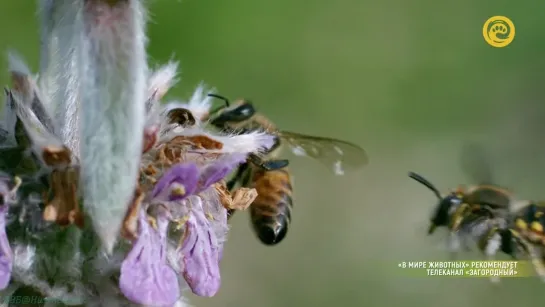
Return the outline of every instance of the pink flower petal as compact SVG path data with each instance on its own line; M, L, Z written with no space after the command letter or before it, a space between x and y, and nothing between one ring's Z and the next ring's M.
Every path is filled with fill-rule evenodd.
M186 237L178 251L181 255L181 259L183 259L183 275L194 294L199 296L210 297L214 296L219 290L221 283L221 279L219 265L220 252L216 236L212 231L211 227L202 210L202 206L196 210L193 210L186 225L185 231Z
M145 213L143 211L139 216L140 233L138 238L133 247L121 265L121 272L119 286L123 294L130 300L136 303L144 305L163 306L173 306L180 296L180 292L176 272L167 264L166 253L168 219L158 218L157 223L158 231L153 230L146 219Z

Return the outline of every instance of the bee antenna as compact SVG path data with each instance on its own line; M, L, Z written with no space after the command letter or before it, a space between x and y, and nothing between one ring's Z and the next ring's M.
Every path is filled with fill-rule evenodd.
M216 98L224 101L226 105L226 107L229 107L230 106L230 102L229 101L226 97L220 95L209 93L211 94L207 94L207 96Z
M431 190L436 196L440 201L442 198L440 193L436 187L430 182L426 179L420 175L413 172L409 172L409 177L413 179L422 184Z

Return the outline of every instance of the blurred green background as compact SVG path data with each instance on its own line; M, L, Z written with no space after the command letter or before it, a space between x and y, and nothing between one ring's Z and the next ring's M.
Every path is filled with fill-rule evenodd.
M240 0L156 0L150 3L150 62L155 66L174 58L181 63L181 81L168 97L185 100L202 79L226 96L251 98L261 110L285 129L310 134L341 138L360 144L368 151L372 161L366 169L336 178L317 162L294 157L292 164L297 194L292 226L286 240L276 247L263 247L250 231L247 214L238 214L234 219L222 266L223 287L217 297L206 299L189 296L194 306L265 307L296 306L466 306L524 306L540 301L543 285L534 279L505 280L499 285L492 285L485 279L404 278L396 266L399 261L447 258L443 233L430 237L424 236L434 199L429 191L407 178L408 170L419 171L445 189L470 180L459 168L459 152L463 142L476 141L488 146L498 182L516 190L522 198L545 198L545 139L545 35L543 25L545 1L442 1L362 0L314 1L292 0L262 1ZM17 49L36 70L38 62L38 35L33 1L5 0L0 2L0 50ZM492 48L483 41L482 27L486 19L495 15L507 15L516 25L516 39L507 48ZM2 60L0 71L6 71Z

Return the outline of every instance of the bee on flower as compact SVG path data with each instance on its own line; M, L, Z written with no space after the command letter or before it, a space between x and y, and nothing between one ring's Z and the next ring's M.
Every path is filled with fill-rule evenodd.
M21 58L12 53L10 57L11 87L5 90L4 116L0 124L0 171L4 172L0 178L0 294L8 296L21 287L30 287L43 295L68 305L109 306L184 306L183 291L188 287L195 295L210 297L218 292L221 284L220 265L228 231L227 211L246 209L257 197L256 189L244 188L228 191L224 179L251 155L269 150L274 145L274 137L263 131L235 135L208 131L202 119L211 107L210 92L202 83L188 102L162 103L165 95L176 82L177 63L171 62L152 72L146 62L144 24L144 9L140 0L119 1L103 0L57 2L45 0L40 2L43 20L40 74L34 76Z

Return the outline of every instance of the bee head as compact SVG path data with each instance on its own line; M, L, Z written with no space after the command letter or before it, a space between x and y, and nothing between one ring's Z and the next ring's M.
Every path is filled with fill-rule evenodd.
M438 200L438 201L434 209L434 212L430 220L430 225L428 229L428 234L432 234L436 229L437 227L448 226L451 209L461 204L464 196L463 187L459 187L456 191L451 192L451 193L444 197L433 184L422 176L414 172L410 172L409 177L420 183L425 186L429 189L434 193Z
M170 110L167 114L167 118L168 118L170 124L177 124L183 127L190 127L195 125L196 124L196 120L194 116L188 109L182 108L175 108Z
M223 129L228 128L230 124L234 124L238 123L243 122L251 118L256 114L256 110L253 105L251 101L243 99L239 100L231 105L228 99L222 96L217 95L213 94L209 94L209 96L217 98L223 100L226 104L210 112L212 118L210 124L219 129Z
M453 192L445 197L439 200L434 210L434 212L430 220L430 226L428 230L428 234L432 234L437 227L448 226L450 220L450 216L452 209L462 204L463 198L463 194Z

